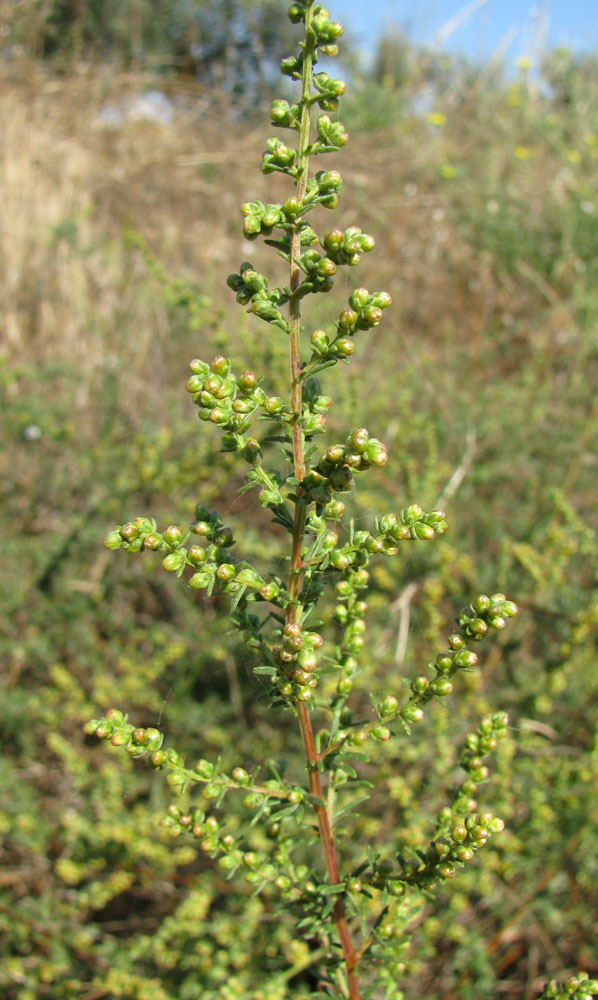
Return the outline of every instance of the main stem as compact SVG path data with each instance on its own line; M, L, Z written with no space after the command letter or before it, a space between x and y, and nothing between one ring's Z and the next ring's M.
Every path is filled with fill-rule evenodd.
M290 261L290 283L291 295L289 307L291 400L292 414L291 430L295 478L302 484L306 474L303 432L301 424L302 398L300 343L300 300L294 295L300 282L300 268L297 262L301 254L300 229L297 225L291 238ZM302 77L302 107L298 162L297 197L301 202L305 196L308 176L308 153L310 126L310 103L313 48L306 41ZM306 505L301 496L301 486L297 486L289 583L290 602L286 614L286 624L297 622L298 596L300 591L302 562L301 557L306 517ZM324 800L320 771L309 710L304 702L297 701L296 708L301 731L308 772L310 792L321 804ZM342 898L338 896L333 913L333 917L345 959L350 1000L360 1000L360 992L356 972L358 957L353 945ZM314 806L325 861L330 884L335 885L340 883L337 859L329 814L324 804ZM311 4L306 11L306 39L310 25L312 11Z

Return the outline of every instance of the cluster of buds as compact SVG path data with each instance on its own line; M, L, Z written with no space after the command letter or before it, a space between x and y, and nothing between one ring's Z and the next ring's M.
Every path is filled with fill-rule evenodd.
M287 100L281 99L277 99L273 101L270 115L271 123L281 128L287 128L295 130L299 130L300 126L301 110L300 106L296 104L290 106Z
M211 422L228 430L232 433L241 433L249 428L251 415L266 401L266 393L259 387L257 378L253 372L247 371L237 379L231 371L230 361L218 355L210 365L198 359L190 361L191 374L185 387L198 407L200 419Z
M316 249L309 249L298 260L299 265L306 275L306 279L302 282L298 292L299 296L314 292L321 292L325 293L331 290L333 286L332 277L336 274L337 266L330 258L320 255Z
M177 525L171 525L161 533L157 531L156 520L140 516L134 520L112 530L105 539L105 546L112 550L120 548L133 552L139 552L144 550L166 552L162 567L169 572L176 572L180 577L186 565L194 565L223 558L223 553L235 543L230 528L224 526L221 516L211 511L202 504L198 504L195 509L196 520L192 523L189 530L185 531ZM209 545L205 547L193 546L193 557L189 559L189 552L184 546L184 542L188 539L190 531L209 541Z
M361 881L395 896L403 896L408 886L416 886L421 889L432 889L437 881L445 881L454 877L457 865L462 865L472 860L476 851L483 847L491 835L504 829L504 822L487 811L479 811L477 801L470 796L477 784L487 777L487 768L481 775L479 766L470 763L469 748L475 743L479 755L485 755L494 750L498 742L506 736L508 719L504 712L483 719L477 732L468 736L460 761L467 775L456 795L452 807L443 809L438 820L438 832L425 851L418 851L416 857L405 858L400 852L397 856L398 865L389 859L378 860L370 871L357 870ZM390 699L386 709L390 715L395 708L394 699Z
M322 153L333 152L337 151L348 142L349 137L342 122L338 121L332 121L327 114L322 114L317 120L316 126L318 137L319 138L308 146L308 154L315 155Z
M236 294L237 301L241 304L250 304L249 311L258 317L288 333L289 329L287 321L283 318L280 307L286 303L290 296L290 290L278 288L269 291L266 277L255 270L250 262L245 262L241 265L239 274L228 275L227 284Z
M432 888L438 880L445 881L455 877L457 864L462 865L472 860L476 851L485 846L492 833L501 832L504 828L504 822L487 811L469 813L465 818L456 818L446 835L434 839L421 857L405 859L400 857L404 882L425 889Z
M370 438L366 428L358 428L348 436L344 445L340 444L330 445L316 466L308 471L303 483L303 487L309 499L318 503L329 503L334 492L347 492L353 487L353 474L373 467L377 468L385 465L388 459L388 453L385 445L375 438Z
M253 779L243 767L235 767L230 775L223 774L217 765L205 760L200 760L193 771L186 772L190 780L203 782L202 797L208 802L220 806L225 794L232 789L247 789L243 804L249 810L258 810L259 814L269 821L267 829L268 836L277 842L271 856L262 851L244 851L236 838L225 830L215 815L207 814L201 807L183 808L172 802L160 824L175 837L186 831L197 840L202 851L217 860L218 867L230 878L239 868L245 872L245 881L260 891L268 885L281 892L284 898L298 898L304 893L306 880L309 873L307 866L293 864L290 855L296 843L294 838L283 835L284 820L301 808L305 795L303 788L286 785L271 763L269 767L277 776L258 785L253 784Z
M277 171L286 173L292 176L296 176L296 172L295 164L297 157L297 150L288 146L279 139L274 137L267 140L266 146L266 150L263 155L261 169L263 173L267 174Z
M388 694L376 705L377 721L332 733L322 732L329 742L323 755L331 758L327 763L329 767L334 767L336 758L343 753L346 746L362 745L370 736L383 740L389 738L388 723L398 720L408 732L411 724L420 723L424 717L423 707L434 698L443 698L453 691L452 677L460 669L471 670L477 662L477 654L466 649L464 637L458 632L449 637L450 652L440 654L428 667L437 673L431 680L426 674L417 675L411 683L411 697L402 707L394 695ZM351 689L353 676L357 671L357 665L351 654L358 653L362 645L365 626L361 616L368 608L355 592L366 587L370 576L362 566L370 556L356 560L363 563L359 568L351 567L345 578L336 584L337 596L347 600L347 607L340 610L338 605L335 613L336 619L347 625L350 640L339 656L341 676L337 689L338 698L343 698ZM477 734L470 735L459 762L468 774L453 807L453 812L465 803L465 809L472 808L470 797L477 783L487 778L487 771L481 758L495 748L496 744L506 733L508 719L505 713L500 712L483 721Z
M576 975L569 977L563 984L554 979L548 982L539 1000L591 1000L598 995L598 980L594 979L590 979L586 972L578 972Z
M474 641L480 641L490 628L500 630L505 627L507 619L513 617L517 612L517 607L512 601L507 601L504 594L498 593L489 597L485 595L480 595L473 604L463 609L456 618L457 623L463 635Z
M191 588L197 590L206 589L210 595L216 585L224 593L235 596L247 590L253 593L253 597L268 601L285 603L285 588L278 579L267 581L249 565L243 562L235 565L229 561L228 550L235 543L230 529L224 526L219 515L210 511L202 504L197 504L195 511L196 519L186 532L177 525L171 525L162 533L157 531L156 521L142 517L115 529L106 536L105 544L108 549L124 548L136 552L145 550L166 552L161 565L165 571L181 576L187 567L193 571L188 582ZM187 544L191 533L204 540L207 544Z
M254 241L260 235L270 235L275 226L283 226L286 221L282 206L275 204L265 204L259 201L242 203L241 212L244 219L243 226L243 233L245 238L250 241Z
M134 758L139 758L149 754L149 761L153 766L158 767L162 765L162 756L166 753L161 750L164 735L154 728L139 728L128 722L128 717L116 709L110 709L102 719L91 720L84 725L84 732L89 735L94 735L101 739L110 741L113 746L121 747Z
M429 668L437 674L432 680L424 674L415 677L411 684L412 695L408 703L401 712L401 716L408 722L419 722L423 717L422 706L435 697L443 697L451 693L453 689L452 677L459 670L471 670L476 666L478 658L476 653L467 648L467 641L473 639L470 623L476 619L467 617L465 623L459 626L458 630L449 636L448 641L449 650L438 654L434 662L429 664ZM475 609L485 627L477 629L475 639L481 639L492 628L504 628L504 618L513 617L517 612L517 605L498 594L489 599L483 594L472 603L471 608ZM496 613L499 607L501 614Z
M277 675L275 679L277 690L282 698L306 701L311 699L317 684L317 658L314 652L323 645L323 637L316 632L304 631L298 623L291 622L285 625L280 642L272 647L272 658L277 668Z
M252 465L259 453L259 445L252 439L247 440L243 435L249 428L252 417L260 407L268 415L276 408L278 397L268 397L259 384L258 378L254 372L249 370L236 377L232 371L229 360L218 355L210 365L195 358L190 363L192 374L185 385L199 409L199 419L218 425L223 431L223 448L227 451L240 451Z
M343 27L339 22L331 21L329 12L323 5L316 5L313 10L313 16L311 22L311 29L315 36L315 42L322 54L328 57L332 57L338 55L338 47L336 43L343 33ZM281 74L290 76L294 79L300 79L303 65L303 52L301 48L297 55L283 59L280 66ZM305 23L306 4L301 2L293 2L288 9L288 16L293 24ZM318 54L314 52L314 61Z
M317 329L311 334L310 341L312 357L306 368L308 374L314 374L334 364L338 361L348 359L355 352L355 344L351 338L358 330L368 330L378 326L381 321L384 309L391 305L391 296L383 291L371 294L364 288L358 288L352 293L348 307L341 312L336 323L336 334L331 338L323 329ZM319 258L335 264L339 263L336 253L330 252L326 258ZM339 261L341 262L358 263L359 254L354 254L350 261ZM339 237L344 235L338 230Z
M425 513L419 504L414 503L409 505L401 510L398 515L392 514L385 515L376 520L378 536L388 541L421 540L430 540L446 531L447 525L444 511L436 509Z
M346 93L346 85L344 81L331 78L329 74L325 72L319 72L313 76L312 82L317 92L313 97L313 103L317 103L321 110L326 111L336 111L338 107L338 99Z
M338 265L344 265L355 266L360 263L362 255L371 251L375 245L375 240L371 235L364 233L356 226L351 226L345 230L335 229L326 233L321 241L321 245L331 259ZM379 293L385 296L383 308L391 304L391 297L386 293Z

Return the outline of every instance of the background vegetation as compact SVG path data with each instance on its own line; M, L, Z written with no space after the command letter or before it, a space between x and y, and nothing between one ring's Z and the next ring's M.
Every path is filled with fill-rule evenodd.
M300 999L309 985L291 921L271 921L268 897L246 898L210 868L196 848L159 830L169 794L140 764L99 750L81 733L82 722L117 703L140 724L160 724L189 759L221 753L227 767L279 756L290 738L286 718L264 713L254 683L217 619L217 599L199 601L138 560L115 559L101 547L106 527L145 510L185 522L198 499L247 524L256 565L278 553L268 520L246 507L213 435L198 428L184 385L188 358L221 350L285 379L284 348L249 319L241 327L224 279L248 250L240 235L238 204L261 194L260 163L266 106L258 121L225 95L244 85L255 95L268 87L268 4L193 5L137 3L23 3L8 4L0 114L1 405L0 510L5 552L0 597L1 739L0 995L8 1000L126 998L130 1000ZM391 462L360 496L356 517L416 500L424 506L446 505L452 530L442 540L376 573L370 645L373 685L398 694L436 648L455 612L477 591L502 589L522 607L518 622L449 715L439 708L417 739L379 751L385 780L375 812L360 819L364 836L418 845L456 775L453 734L470 730L488 709L508 709L513 726L483 797L508 827L445 891L439 905L414 914L415 946L405 957L405 994L428 1000L538 997L545 979L581 968L598 975L595 947L598 812L596 515L598 320L598 89L595 60L548 54L540 80L523 65L513 79L413 50L399 37L386 40L368 77L353 64L353 97L343 116L355 138L344 171L346 215L377 235L377 246L358 278L393 292L395 321L364 336L361 358L334 390L338 423L366 424L391 447ZM131 98L158 86L171 102L167 121L131 117ZM233 17L248 76L239 80L237 51L223 57L219 18Z

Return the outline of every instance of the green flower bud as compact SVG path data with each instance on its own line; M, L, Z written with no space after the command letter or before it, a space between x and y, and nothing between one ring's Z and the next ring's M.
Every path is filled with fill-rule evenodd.
M249 240L255 240L261 231L261 221L256 215L250 215L245 218L243 225L243 232L245 237Z
M336 264L330 258L322 257L319 262L316 269L318 274L326 277L330 277L336 274L337 268Z
M343 248L344 240L345 239L344 234L341 230L335 229L325 234L322 241L323 248L329 252L337 252Z
M114 530L109 533L104 540L104 544L107 549L111 550L115 550L123 546L123 538L119 530Z
M240 570L235 577L235 581L243 586L247 586L252 588L259 589L264 585L263 579L252 569L247 567Z
M189 364L189 366L193 374L200 375L203 379L208 375L209 371L209 366L204 362L199 359L192 359ZM239 278L236 274L234 277Z
M286 217L291 220L296 219L301 213L303 209L303 205L301 201L294 196L290 196L282 205L282 209Z
M193 589L199 590L208 587L214 578L213 572L206 570L202 570L190 577L189 582L189 586Z
M354 342L347 338L340 338L331 345L331 349L339 358L348 358L354 353L355 349Z
M305 9L303 3L292 3L288 9L288 16L292 23L301 23L305 18Z
M407 704L401 711L401 715L406 722L416 723L422 721L424 713L420 708L412 704Z
M413 693L418 694L425 692L428 688L430 684L429 679L424 675L419 675L414 678L411 684L411 689Z
M228 582L235 578L235 568L233 564L223 563L217 567L216 574L217 578L222 582Z
M453 659L454 664L459 667L471 668L477 664L478 658L476 653L463 649L456 653Z
M183 538L183 533L180 527L173 524L166 528L163 534L164 541L170 546L175 549L179 547Z
M120 534L122 538L126 541L131 541L135 539L139 536L139 529L132 521L122 526L120 530Z
M161 535L153 532L145 536L144 543L144 548L149 550L154 551L158 550L163 547L163 539Z
M168 572L179 572L184 568L185 562L185 552L180 550L178 551L172 552L167 555L162 562L162 568Z
M451 693L453 689L453 685L448 678L439 677L430 683L430 689L436 696L445 696Z
M341 551L333 550L330 556L330 560L331 564L335 569L343 571L348 568L350 564L350 560L349 556ZM346 612L346 610L343 606L343 611Z
M375 726L371 731L371 736L376 740L384 742L391 738L391 732L387 727L383 726Z
M365 448L364 455L367 461L372 465L376 467L382 467L388 462L388 452L384 444L376 439L372 438Z
M282 411L283 407L283 402L281 398L277 396L273 396L267 398L264 404L264 408L267 414L272 415L277 415Z
M318 183L320 191L332 190L335 191L341 187L342 183L342 178L340 173L336 170L325 171L316 173L316 179Z
M338 323L340 329L346 331L350 331L354 329L358 318L357 313L351 309L345 309L340 313Z
M422 518L423 510L418 504L412 504L400 511L400 518L403 524L409 526L413 525Z
M362 315L368 327L375 327L379 325L382 317L382 310L374 305L368 305L363 310Z
M427 524L421 521L415 523L412 527L413 536L421 540L430 540L434 538L435 533L434 528Z
M384 718L390 717L396 713L398 709L399 703L396 697L389 695L382 700L379 706L380 715Z

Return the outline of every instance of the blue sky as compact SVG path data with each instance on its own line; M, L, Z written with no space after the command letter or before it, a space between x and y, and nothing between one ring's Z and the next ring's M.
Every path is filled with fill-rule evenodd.
M565 45L575 51L598 50L598 0L538 0L534 3L522 0L465 0L329 0L327 4L333 17L345 24L361 47L371 48L370 35L378 36L392 21L402 25L413 40L429 44L433 43L439 31L461 11L479 5L450 35L443 46L450 51L459 51L476 60L485 60L502 46L506 49L509 62L520 56L533 56L543 46Z

